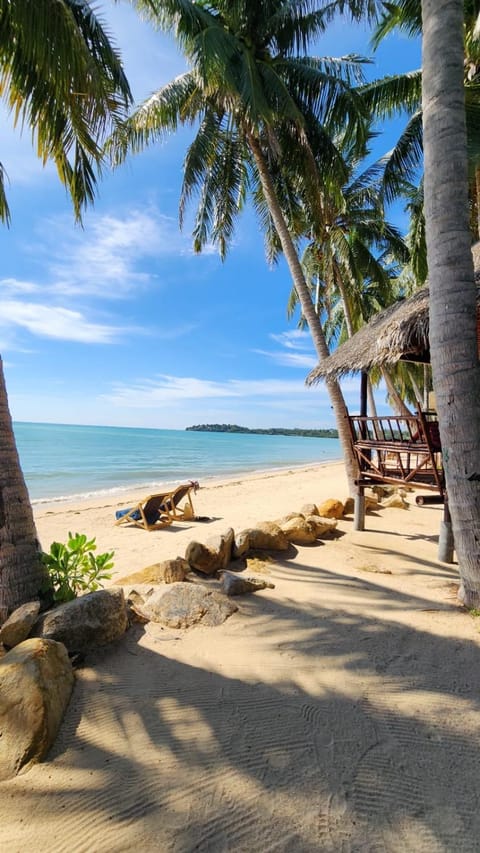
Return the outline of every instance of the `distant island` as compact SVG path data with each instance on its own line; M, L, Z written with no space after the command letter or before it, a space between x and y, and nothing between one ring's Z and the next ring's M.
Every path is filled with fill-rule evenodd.
M304 429L296 428L292 429L282 428L256 429L252 429L234 424L201 424L192 426L186 427L186 431L202 431L211 432L234 433L271 435L297 436L327 438L338 438L338 433L336 429Z

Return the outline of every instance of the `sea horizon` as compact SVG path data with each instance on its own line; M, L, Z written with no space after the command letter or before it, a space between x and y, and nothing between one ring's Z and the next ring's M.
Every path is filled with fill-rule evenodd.
M22 468L32 504L89 499L103 496L142 491L148 493L191 480L202 482L250 474L276 471L339 460L342 456L338 439L249 433L231 433L137 427L81 425L40 422L14 421L13 426Z

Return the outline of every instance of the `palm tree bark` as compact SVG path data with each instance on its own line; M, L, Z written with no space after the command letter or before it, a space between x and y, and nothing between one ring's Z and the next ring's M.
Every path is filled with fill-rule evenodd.
M294 244L277 198L274 186L260 145L251 132L247 132L247 139L257 167L262 187L292 278L300 303L302 311L310 330L317 355L320 361L328 357L329 351L321 325L312 300ZM352 496L356 491L355 482L358 476L358 469L352 446L348 421L348 411L338 382L330 380L326 384L335 417L343 452L349 490Z
M403 400L395 387L394 383L387 369L383 367L381 370L382 376L385 382L387 389L389 401L393 409L399 416L406 417L411 416L412 413Z
M0 623L19 605L31 599L38 598L46 573L40 559L40 547L37 537L32 510L16 447L4 378L2 362L0 358L0 566Z
M460 575L459 597L469 608L480 605L480 377L476 331L476 297L469 226L467 154L464 101L463 0L422 0L423 32L423 106L425 169L425 207L427 248L430 288L430 341L433 381L438 411L447 489Z

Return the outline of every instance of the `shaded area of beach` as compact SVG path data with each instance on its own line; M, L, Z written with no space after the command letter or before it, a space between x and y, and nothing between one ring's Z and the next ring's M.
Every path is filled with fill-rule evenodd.
M1 788L2 841L12 852L32 846L39 851L220 851L475 851L478 847L479 688L477 682L480 621L457 606L454 596L457 568L438 563L436 554L440 507L412 507L408 511L391 509L367 516L368 531L355 534L350 520L341 520L337 539L298 549L266 568L276 588L237 600L241 610L220 627L178 631L151 624L133 629L120 643L90 656L78 672L74 696L58 740L47 762ZM150 534L137 529L102 529L113 508L63 508L61 515L39 517L41 539L75 520L89 522L85 532L99 537L99 546L117 547L122 573L181 552L187 538L204 537L227 525L240 529L255 519L274 518L307 502L345 495L342 468L337 466L220 484L196 495L198 511L219 520Z

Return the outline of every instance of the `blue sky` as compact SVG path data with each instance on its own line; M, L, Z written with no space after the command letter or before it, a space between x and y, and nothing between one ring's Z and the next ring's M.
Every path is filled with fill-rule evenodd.
M271 270L265 260L262 234L248 210L239 221L233 245L224 264L212 250L194 256L188 231L179 231L177 212L183 160L189 136L184 130L103 177L95 206L86 213L83 229L74 223L71 205L51 164L44 168L35 156L29 132L13 131L10 117L0 112L0 157L9 177L8 195L12 216L11 228L0 227L0 344L13 420L183 429L194 423L230 422L255 427L318 427L335 425L323 384L307 390L303 380L316 361L308 333L299 333L295 320L287 321L286 307L291 284L287 267L282 261ZM95 5L119 48L137 102L185 69L173 41L141 21L129 4L103 1ZM376 77L416 68L421 64L419 43L392 37L383 44L368 74ZM367 32L340 20L314 52L334 56L355 52L370 55ZM353 411L358 405L358 379L352 378L343 383L346 398ZM377 142L379 156L392 146L398 125L388 129Z

